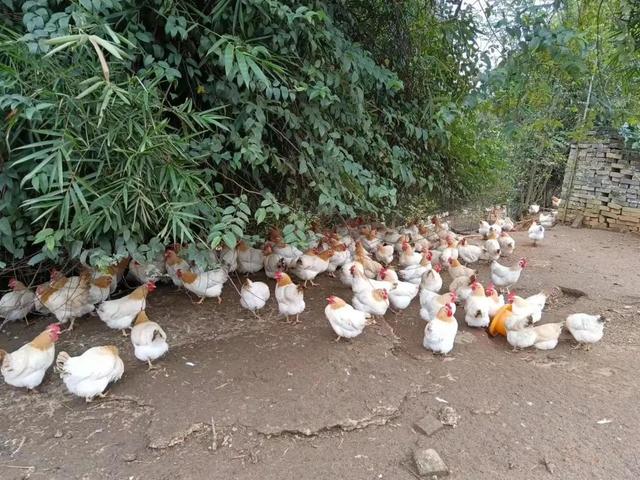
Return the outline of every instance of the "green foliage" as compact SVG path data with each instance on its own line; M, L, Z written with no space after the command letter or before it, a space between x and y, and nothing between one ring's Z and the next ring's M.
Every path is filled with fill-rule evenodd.
M181 1L82 0L78 1L3 1L0 10L0 113L8 120L2 127L0 186L5 193L0 204L0 242L11 259L29 258L31 265L68 256L103 264L126 255L155 257L161 244L186 241L193 245L192 258L202 260L199 250L233 245L241 238L251 239L272 224L282 227L287 241L305 244L310 216L391 215L417 195L433 201L471 195L489 181L482 174L493 169L496 159L465 142L479 126L467 98L476 76L473 19L467 8L455 13L435 2L429 9L420 2L407 2L396 25L377 18L374 8L361 20L362 5L341 2L261 0ZM404 29L411 48L393 56L394 28ZM375 2L380 14L385 12L387 2ZM368 30L379 19L375 33Z

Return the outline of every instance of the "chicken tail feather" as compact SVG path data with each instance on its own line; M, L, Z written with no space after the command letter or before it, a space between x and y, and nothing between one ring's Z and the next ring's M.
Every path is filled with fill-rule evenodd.
M56 359L56 369L58 372L62 372L66 363L70 358L70 356L67 352L63 351L61 351L58 355Z

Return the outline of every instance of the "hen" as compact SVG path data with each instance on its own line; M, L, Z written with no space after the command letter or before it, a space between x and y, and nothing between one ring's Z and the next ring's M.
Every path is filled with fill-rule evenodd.
M528 230L528 236L533 242L533 246L537 246L537 242L541 242L544 238L545 228L541 225L534 221Z
M457 259L450 259L448 263L448 271L452 279L460 277L468 277L474 275L477 273L473 269L466 267L460 263Z
M237 269L239 273L249 274L258 272L263 268L264 256L263 251L259 249L251 247L241 240L237 245Z
M458 324L455 318L452 304L448 303L441 307L434 318L429 321L425 327L424 333L423 344L424 348L432 351L435 353L446 355L453 349L454 342L458 328Z
M275 295L278 305L280 314L285 315L286 322L290 323L289 317L295 316L295 323L300 323L299 314L303 312L305 308L305 304L303 292L305 287L294 284L286 273L280 272L276 272L276 280Z
M190 267L188 263L184 259L180 258L174 250L168 249L165 253L165 264L167 273L171 279L175 286L181 287L183 284L182 280L178 276L177 270L188 271Z
M522 271L527 265L527 261L525 258L521 258L516 265L509 267L502 265L496 261L492 262L491 267L491 280L496 287L509 289L509 288L517 283L520 277Z
M422 254L418 252L415 252L413 248L407 241L402 244L402 251L399 257L398 265L403 267L407 267L420 264L423 258Z
M162 357L168 350L167 336L163 329L155 322L151 321L144 310L138 313L131 331L131 341L134 347L134 356L141 361L148 363L149 370L154 368L152 361Z
M270 297L270 290L268 285L263 282L254 282L247 278L241 289L240 296L240 303L242 307L250 311L257 316L257 311L263 308Z
M331 296L327 298L328 304L325 308L325 315L331 326L337 336L336 341L338 341L342 338L354 338L362 333L367 323L367 319L370 318L370 314L357 310L340 298L335 296Z
M0 350L0 371L6 383L15 387L25 388L32 390L39 386L48 368L52 365L55 355L55 343L58 339L60 334L60 328L59 324L51 324L41 333L30 342L24 345L12 353L8 353L4 350Z
M510 256L514 252L515 246L515 241L507 232L502 232L498 238L501 254L503 256Z
M177 275L186 289L197 295L201 299L196 303L201 304L207 298L217 298L219 304L222 302L221 294L224 284L228 278L228 273L223 267L215 270L211 270L199 273L188 271L177 270Z
M421 279L420 286L421 288L437 293L441 290L443 283L442 278L440 274L442 268L440 264L438 264L428 271L423 274Z
M604 325L606 321L605 317L601 315L592 315L581 313L578 313L567 316L566 323L567 328L579 345L586 344L588 350L591 344L599 342L603 335Z
M69 330L73 330L75 319L81 317L95 309L94 305L90 302L90 276L84 273L78 277L73 277L69 278L59 275L53 275L54 280L48 285L40 285L35 292L38 299L56 318L60 323L64 324L70 321Z
M398 272L398 276L403 280L411 283L418 284L420 283L423 276L433 268L431 263L432 255L432 251L422 252L422 258L419 264L415 265L409 266Z
M381 280L391 282L394 286L389 291L389 299L391 306L397 310L403 310L407 308L411 302L417 295L419 291L419 285L408 282L399 281L396 272L390 269L384 268L380 272L379 276Z
M478 281L471 284L472 295L467 300L465 306L465 321L468 326L484 328L488 326L490 321L490 317L489 313L491 300L485 295L485 291L482 285Z
M111 293L112 276L108 275L103 275L96 278L93 278L90 282L89 302L94 305L103 302L108 299Z
M154 291L156 287L154 283L150 282L137 288L129 294L118 299L107 301L101 304L97 311L99 318L111 328L121 330L126 337L126 329L131 327L133 321L141 310L145 310L146 306L146 298L148 294Z
M475 263L481 258L483 251L482 247L468 243L467 239L464 238L459 241L458 248L459 258L463 260L465 263L470 264Z
M0 318L5 318L0 326L0 330L7 323L16 321L20 319L26 319L27 315L34 309L36 297L34 293L30 290L21 282L12 277L8 284L12 291L4 295L0 300Z
M394 246L391 244L385 243L378 246L376 250L375 256L378 261L384 264L388 265L393 262L394 252Z
M440 295L427 290L422 290L420 293L420 305L421 303L420 315L423 320L428 321L433 319L441 308L447 304L452 304L452 310L455 314L456 309L455 304L458 298L455 292L451 292Z
M309 250L302 255L295 264L292 270L295 275L302 280L304 280L304 286L306 287L309 280L312 286L319 285L313 281L317 275L326 271L329 266L329 260L334 254L333 250L329 249L317 254L314 250Z
M370 314L375 317L383 317L388 309L390 303L389 301L387 289L375 289L373 290L368 290L354 295L352 301L354 308L363 312Z
M103 393L109 383L119 380L124 372L124 365L119 355L117 347L111 345L94 347L87 350L80 356L72 357L64 351L59 353L56 360L56 368L70 393L83 398L88 402L92 401L95 396L105 397Z

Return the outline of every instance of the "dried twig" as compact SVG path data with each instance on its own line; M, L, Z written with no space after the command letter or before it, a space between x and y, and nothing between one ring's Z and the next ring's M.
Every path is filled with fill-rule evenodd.
M10 456L12 457L20 451L26 440L26 437L23 437L18 447Z
M217 443L217 433L215 425L214 419L212 416L211 420L212 436L212 451L216 451L218 446Z

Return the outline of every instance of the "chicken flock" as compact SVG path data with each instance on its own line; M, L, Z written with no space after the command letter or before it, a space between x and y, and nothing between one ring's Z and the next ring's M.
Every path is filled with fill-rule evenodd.
M124 364L114 345L95 346L74 357L63 351L55 356L55 344L66 324L66 331L74 329L76 319L88 314L95 315L109 328L130 336L135 358L155 369L153 362L169 352L166 332L146 315L146 301L156 288L156 282L164 279L197 296L201 304L207 297L221 301L222 290L232 272L249 275L264 270L267 277L275 281L274 294L279 312L287 323L297 324L306 307L303 293L322 273L336 277L353 292L350 302L335 295L328 296L325 315L338 340L356 338L367 326L382 320L389 309L397 313L407 308L417 296L420 306L419 315L426 322L422 345L433 353L445 355L452 351L458 328L456 309L463 306L464 314L460 316L469 327L486 329L490 336L502 335L514 349L533 347L545 350L556 348L562 328L566 327L579 345L589 346L602 338L605 316L580 313L569 315L564 322L540 324L550 291L523 298L512 291L529 264L525 258L506 262L500 258L513 256L516 245L509 233L516 227L503 208L490 209L488 220L480 223L477 235L461 236L450 229L445 214L430 217L427 223L415 223L403 228L389 228L381 224L366 224L359 218L334 229L315 234L316 244L304 252L284 242L280 230L272 229L262 249L254 248L240 240L234 249L226 247L210 252L215 269L203 271L179 256L182 245L169 245L162 257L147 265L127 257L102 272L83 265L78 275L69 277L53 269L50 280L33 291L15 279L9 280L11 291L0 298L0 315L5 323L25 319L33 311L51 315L57 319L33 340L12 353L0 350L1 372L7 384L32 390L40 385L46 372L53 364L69 392L90 401L123 376ZM258 317L271 296L271 287L266 283L246 278L240 292L240 305ZM534 246L543 241L545 228L556 222L554 213L540 213L538 205L531 205L530 212L538 217L527 231ZM127 281L139 284L132 292L117 299L109 299L127 273ZM490 278L483 283L472 265L482 261L490 263ZM443 292L445 270L449 287Z

